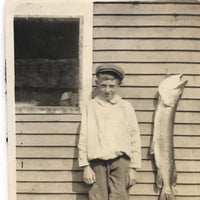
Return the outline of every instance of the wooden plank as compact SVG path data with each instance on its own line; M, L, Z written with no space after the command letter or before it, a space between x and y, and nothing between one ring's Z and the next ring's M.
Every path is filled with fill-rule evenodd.
M156 94L157 92L157 88L145 87L122 87L117 91L119 91L119 95L123 98L157 98ZM54 115L47 117L40 117L38 114L38 118L34 115L30 115L30 118L26 118L26 116L24 115L18 115L21 116L19 120L17 116L17 121L30 121L36 121L36 118L38 122L51 122L65 122L63 121L69 122L71 120L67 118L64 117L66 116L60 116ZM182 99L200 99L200 97L199 88L185 88L182 97ZM80 118L79 121L81 120ZM69 121L67 121L68 119Z
M182 124L175 124L174 127L174 135L189 135L187 136L197 135L199 136L200 135L199 126L200 125L190 124L192 125ZM147 127L148 126L144 127L147 128Z
M46 133L77 133L80 127L80 123L73 123L67 122L61 123L63 122L57 123L50 123L46 122L48 123L41 123L44 125L40 127L38 131L41 131L41 133L48 132ZM155 110L155 104L157 101L157 99L127 99L133 106L135 109L136 110L145 110L150 111ZM178 104L177 111L200 111L200 101L198 100L180 100ZM17 133L19 133L19 131L23 130L25 130L21 132L26 132L25 129L27 123L18 122L16 125ZM29 125L34 127L38 126L33 123L33 125ZM60 129L60 127L63 127L63 129ZM34 119L37 120L37 117ZM32 124L30 123L28 123L28 124ZM43 132L42 130L43 128Z
M200 177L200 173L178 173L177 183L188 183L195 184L199 184Z
M19 158L61 158L78 158L78 151L77 147L25 147L21 146L23 147L17 147L16 150L16 157ZM194 149L194 151L192 148L192 152L189 154L184 154L180 151L177 155L183 159L185 158L190 159L190 157L194 154L196 155L195 159L196 158L198 157L200 150L198 151ZM150 155L150 151L149 148L142 148L142 158L145 159L152 159L152 155ZM185 155L188 155L187 158ZM180 153L180 156L179 155Z
M17 135L16 138L16 145L25 146L67 146L76 146L78 142L78 135Z
M200 112L176 112L175 117L175 123L200 123ZM138 111L136 111L137 118L139 122L153 122L154 114L154 112Z
M83 182L83 180L82 175L83 177L82 171L17 171L17 181L24 182L28 181L31 182L53 182L51 181L58 182ZM178 177L177 182L179 184L198 184L200 179L200 173L178 173ZM138 172L137 175L138 173L137 183L155 183L156 173L154 172Z
M84 183L21 183L21 182L17 184L17 192L20 193L51 193L87 193L89 189L88 185ZM159 194L158 190L156 193L155 189L155 185L153 184L136 184L135 186L130 188L130 194L139 195L157 195ZM176 188L176 193L180 195L199 195L200 193L200 185L177 185Z
M88 200L88 198L87 194L83 195L85 194L33 194L35 195L29 194L17 194L17 200L52 200ZM138 195L140 196L132 195L130 196L130 200L158 200L158 196L152 196L146 195L148 196L144 196ZM176 200L199 200L199 196L176 196Z
M81 115L79 114L23 114L25 115L21 114L22 115L18 114L17 116L16 114L16 121L35 121L36 117L38 121L45 121L43 122L48 121L46 122L52 121L57 122L61 121L74 122L79 122L81 119Z
M97 4L99 3L94 4L94 14L142 14L200 14L200 5L198 4L175 4L173 3L165 4L161 2L160 1L157 5L156 3L151 4L139 3L140 2L134 3L134 2L123 4L119 2L117 4L115 1L115 4L111 3L112 4L107 3L103 4Z
M56 158L77 158L78 156L78 151L77 147L17 147L16 152L17 159L18 158ZM146 159L150 157L148 149L142 149L142 153L144 159L145 157Z
M122 87L123 86L159 86L162 81L166 78L166 76L160 75L146 75L148 76L142 75L143 76L137 75L127 75L123 81ZM186 86L187 87L200 87L200 76L190 76L187 75L183 76L182 80L187 80L188 82Z
M19 133L32 133L41 134L39 133L46 134L56 134L54 133L61 134L75 134L79 133L80 127L80 123L75 123L67 122L61 123L63 122L56 123L48 122L44 123L38 122L37 123L38 119L37 117L33 118L32 119L33 123L29 122L29 123L20 122L16 123L16 132ZM25 118L24 121L26 120ZM35 121L37 122L34 122Z
M17 133L20 134L36 134L34 135L41 134L48 134L46 135L53 134L68 134L68 133L65 128L63 128L62 123L60 127L58 125L57 129L58 128L56 132L50 132L48 128L48 126L52 123L47 123L46 126L40 126L40 125L39 121L38 123L23 123L23 129L21 129L20 125L19 127L17 122ZM200 128L199 125L193 124L175 124L174 130L174 134L177 135L200 135L199 128ZM143 136L143 134L148 135L152 135L152 131L153 125L151 124L141 123L139 124L140 130L140 132ZM79 134L79 129L76 130L78 131L73 133L74 134ZM151 119L151 115L149 118ZM70 131L69 134L71 133Z
M111 39L105 38L107 39L94 39L93 42L93 50L200 50L200 40L187 40L163 39L124 39L126 38L118 39Z
M199 129L199 125L193 124L175 124L174 130L174 134L177 135L200 135ZM24 134L22 133L29 134L33 134L38 135L36 134L41 134L41 133L45 135L46 133L47 135L49 134L46 130L45 128L41 130L38 128L37 129L37 124L39 124L40 123L35 123L35 128L30 128L32 127L32 123L26 123L22 125L24 125L23 132L19 129L18 130L19 132L17 133ZM146 124L140 123L139 125L141 134L150 135L152 134L152 130L153 126L152 124ZM58 129L57 133L59 134L61 133L66 134L62 127L62 126ZM75 134L79 134L79 131L75 133ZM28 125L30 124L31 126ZM47 125L48 127L48 124ZM55 132L54 133L55 135Z
M196 148L194 147L199 148L200 146L200 141L199 137L186 137L188 136L184 137L179 136L175 137L174 138L174 146L177 147L187 148L188 147L192 147ZM188 151L186 150L185 150L186 152Z
M93 18L93 22L94 26L199 26L199 22L200 18L199 16L171 16L151 16L146 15L133 16L135 15L129 16L118 16L112 15L114 16L94 16Z
M56 134L54 133L61 134L75 134L79 133L80 127L80 123L62 122L57 123L49 122L44 123L38 122L38 118L36 117L34 118L32 118L32 124L31 122L27 123L21 122L16 123L16 133L26 133L26 134L30 133L41 134L39 133L46 134ZM26 119L24 118L23 120L25 121ZM37 122L34 122L35 121Z
M199 64L189 64L179 63L175 64L165 63L144 63L146 64L140 63L112 63L119 66L124 70L126 74L161 74L165 75L170 74L182 74L180 73L186 74L190 74L194 75L196 74L200 74L200 71ZM96 68L102 63L94 63L93 72L94 74L96 69Z
M51 181L58 182L83 182L83 177L82 179L83 173L82 171L17 171L17 181L23 182L21 181L38 182L53 182Z
M123 87L119 88L119 95L124 98L156 98L157 88L147 88L139 87L141 88L133 87ZM182 99L200 99L200 97L199 88L185 88L182 97Z
M17 170L21 169L28 170L78 170L82 169L78 167L78 163L77 159L17 159L16 162L16 168Z
M146 110L148 111L155 110L155 104L157 101L158 100L146 99L127 99L133 106L135 110ZM178 104L177 111L200 111L200 101L198 100L180 100Z
M186 148L193 148L191 147L196 148L194 147L199 148L200 146L200 142L199 137L178 136L174 136L174 146L175 148L179 147ZM151 137L149 136L142 136L142 139L143 147L149 147L151 144ZM187 149L184 150L187 152Z
M79 166L78 168L78 163L77 159L17 159L16 168L18 170L24 169L25 170L80 170ZM176 160L177 171L180 172L200 172L200 162L198 161ZM150 171L155 170L154 160L143 160L142 163L142 168L138 171Z
M73 146L77 146L78 142L78 135L17 135L16 140L16 145L21 146L53 146L66 146L64 147ZM196 147L200 147L200 142L199 137L178 136L177 136L174 136L174 147ZM149 147L151 143L151 136L141 136L142 147Z
M89 185L82 183L18 183L17 186L17 192L20 193L51 193L87 193L89 189ZM136 184L135 186L130 189L130 194L141 195L154 195L159 194L159 191L155 192L155 188L154 190L155 185L153 184ZM199 193L200 185L177 185L176 188L177 194L182 195L199 195Z
M129 28L123 27L94 27L93 30L94 35L92 36L95 38L180 38L199 38L200 33L200 29L199 28L195 28L189 27L190 28L179 27L173 28L175 27L127 27Z
M198 146L198 149L192 148L194 149L189 149L184 147L180 149L176 149L174 150L175 154L175 159L180 159L195 160L200 160L200 150Z
M177 111L175 117L175 123L200 123L200 112L181 112ZM18 124L17 128L17 132L20 133L26 133L25 130L27 129L31 129L28 131L32 131L32 133L38 132L42 133L41 131L45 129L45 132L50 132L48 127L50 123L49 124L45 123L46 127L42 124L44 123L20 123L21 125ZM153 122L153 120L154 112L150 111L136 111L138 122ZM60 126L57 126L58 129L63 129L61 132L62 133L64 132L64 126L63 128L61 123ZM53 133L59 133L59 131L54 130ZM78 130L75 132L76 133ZM33 126L34 125L36 126ZM50 126L51 128L51 125Z
M17 200L88 200L88 195L86 194L17 194ZM156 199L151 199L154 200ZM186 199L189 200L191 199ZM150 198L149 200L151 200Z
M17 163L16 168L18 170L57 170L79 170L82 169L78 167L78 160L76 159L17 159ZM152 160L145 160L141 162L143 163L141 170L144 171L145 170L151 171L156 169ZM197 170L198 164L197 166L195 165L192 169L189 165L188 171L193 170ZM194 161L191 161L192 164ZM194 163L195 164L196 164L196 162ZM186 166L185 167L186 169Z
M182 172L190 172L188 171L193 172L200 172L200 162L198 161L176 161L175 164L176 162L177 171Z
M175 51L177 52L171 51L95 51L93 52L94 58L94 62L200 62L200 52L193 52L187 51L189 52L182 51L184 52Z
M72 128L69 129L64 126L64 123L55 123L47 122L49 123L44 123L44 126L39 125L42 123L38 122L31 123L31 122L29 123L16 123L16 132L19 134L57 134L79 134L80 124L81 123L76 124L72 123L66 123L68 127L69 126L72 125ZM151 128L150 126L145 124L141 124L140 126L141 132L142 133L146 134ZM55 126L55 129L52 128ZM34 119L37 120L37 118Z
M59 193L87 193L89 188L89 185L82 183L18 183L17 186L17 193L44 193L48 194Z
M200 185L178 185L174 188L176 188L176 190L175 194L180 195L195 195L193 196L198 195L199 197L200 191Z
M25 147L21 146L23 147L17 147L16 150L16 157L19 158L45 158L43 159L50 158L78 158L78 151L77 147ZM200 151L199 147L198 149L193 148L191 149L180 148L182 149L176 148L174 149L175 155L175 159L200 160ZM145 159L153 159L153 157L154 156L150 155L150 149L148 148L142 148L142 158Z
M77 147L17 147L16 150L16 157L19 158L78 158L78 151Z
M155 185L153 184L136 184L135 186L130 189L130 194L150 195L154 195L159 194L159 193L160 192L155 190ZM200 193L200 185L178 185L175 187L176 193L174 194L181 195L199 195Z
M124 78L121 86L127 87L128 86L156 86L158 87L162 81L166 78L166 75L126 75L125 78ZM183 76L182 80L187 80L188 82L186 86L187 87L200 87L200 75L194 76L184 75L186 76ZM93 83L94 87L96 85L95 80L96 80L96 76L94 74L93 76Z

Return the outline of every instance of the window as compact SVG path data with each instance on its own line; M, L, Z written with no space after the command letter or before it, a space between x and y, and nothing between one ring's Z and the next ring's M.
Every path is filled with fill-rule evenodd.
M32 18L14 17L14 34L15 66L15 98L16 106L19 107L60 106L68 107L72 109L77 109L79 100L80 52L80 18Z

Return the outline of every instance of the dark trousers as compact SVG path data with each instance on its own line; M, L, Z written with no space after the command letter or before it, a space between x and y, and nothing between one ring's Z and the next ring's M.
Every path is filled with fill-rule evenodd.
M91 161L91 166L95 173L96 177L96 182L92 185L90 190L89 193L89 200L128 200L129 198L128 186L129 178L129 159L127 156L123 155L114 159L105 161L106 160L102 160L96 159Z

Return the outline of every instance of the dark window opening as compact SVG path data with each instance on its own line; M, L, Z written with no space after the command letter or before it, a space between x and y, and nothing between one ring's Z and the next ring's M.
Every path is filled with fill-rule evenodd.
M15 55L15 100L18 105L43 106L67 106L78 107L79 82L79 71L80 66L79 57L79 30L80 23L78 18L69 18L63 19L55 18L14 18L14 33Z

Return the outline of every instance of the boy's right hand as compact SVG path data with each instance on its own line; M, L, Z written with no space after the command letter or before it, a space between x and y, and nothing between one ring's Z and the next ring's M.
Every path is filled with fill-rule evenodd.
M93 170L90 166L85 166L83 170L83 179L86 184L94 184L92 183L96 182L96 178L95 174Z

